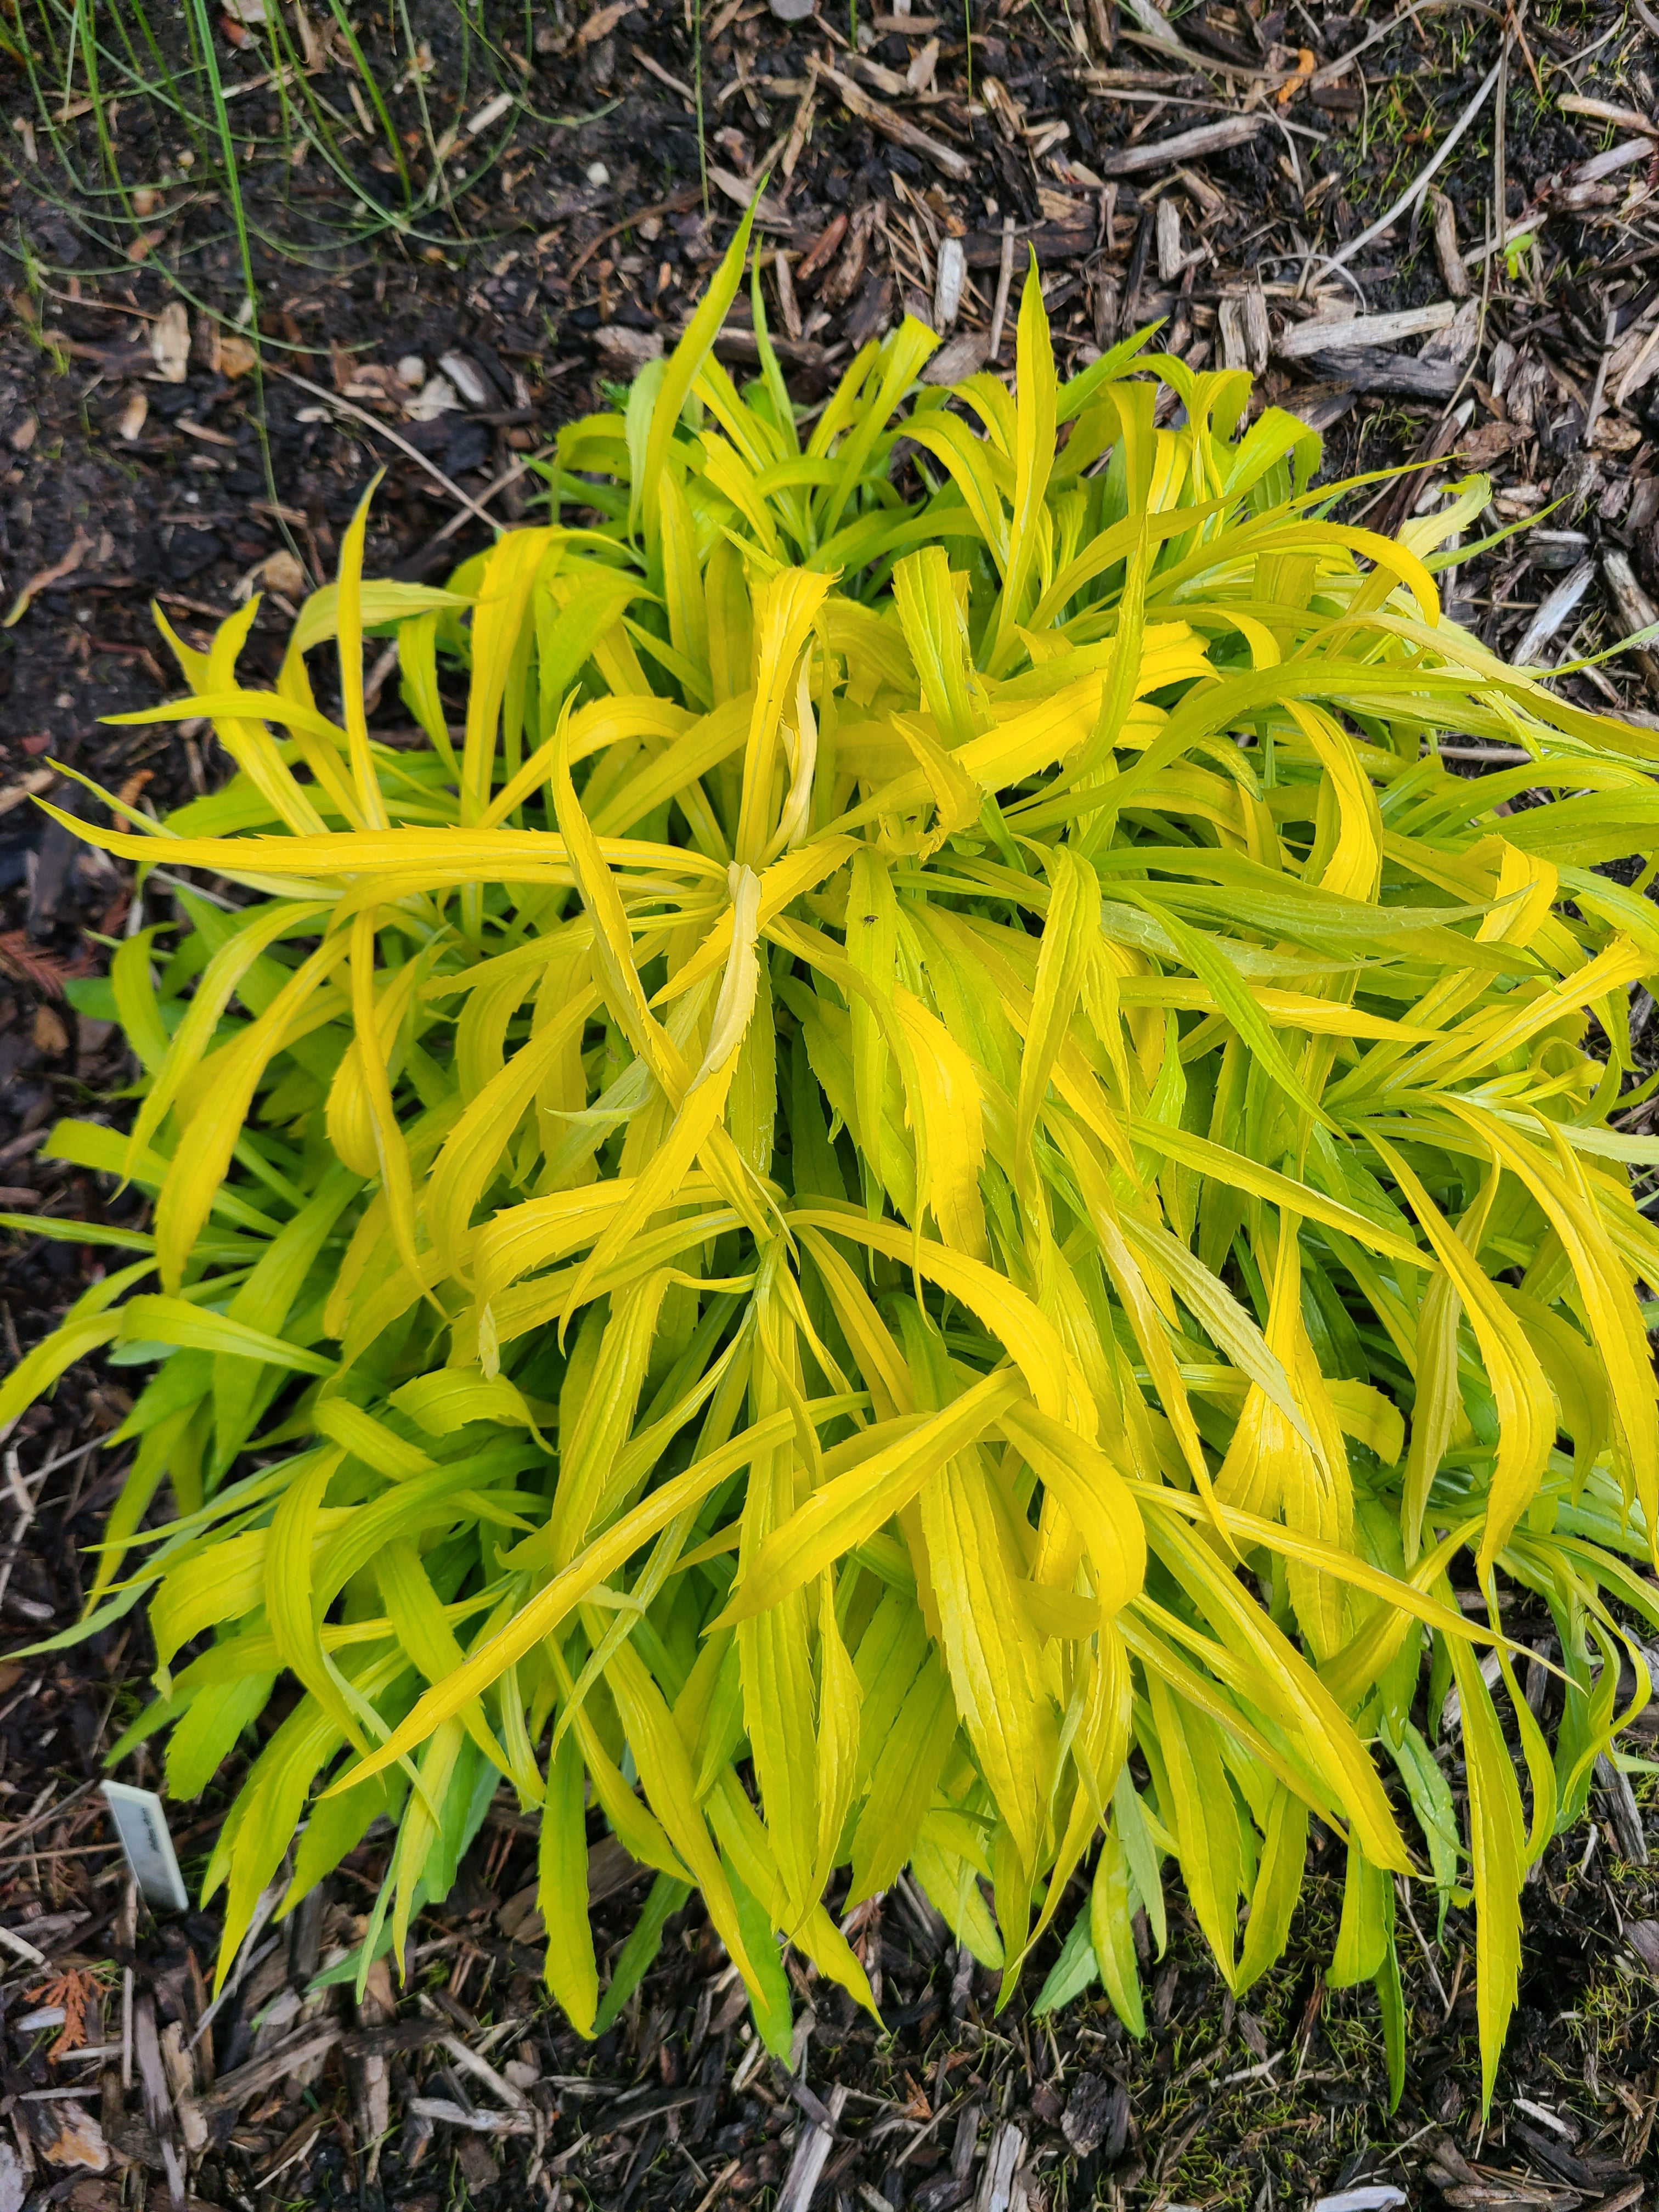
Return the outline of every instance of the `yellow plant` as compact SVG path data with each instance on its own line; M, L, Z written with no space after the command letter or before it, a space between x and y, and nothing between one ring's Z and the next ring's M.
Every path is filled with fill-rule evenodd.
M1475 1904L1487 2094L1515 1993L1522 1882L1614 1737L1622 1618L1652 1620L1659 1423L1639 1298L1659 1249L1630 1181L1659 1149L1626 1133L1628 987L1659 968L1655 908L1600 867L1653 842L1655 740L1571 707L1443 618L1433 575L1488 497L1478 477L1390 539L1341 523L1302 423L1134 340L1059 384L1036 276L1023 294L1016 383L918 384L935 338L914 319L860 354L809 429L788 400L754 295L761 374L740 391L710 349L742 276L746 225L675 353L561 439L546 526L512 531L439 592L363 581L362 514L268 692L237 678L247 613L179 659L189 696L142 719L210 718L236 770L222 790L128 834L73 825L112 853L219 882L123 945L93 1000L122 1022L144 1072L131 1135L68 1121L50 1152L155 1194L152 1230L102 1233L133 1250L0 1389L6 1419L92 1349L155 1369L113 1443L137 1443L81 1632L147 1598L159 1697L120 1747L167 1727L169 1789L199 1792L285 1677L301 1694L252 1763L211 1861L228 1964L304 1814L289 1907L388 1814L397 1830L359 1971L442 1895L501 1779L539 1813L549 1982L583 2033L611 2017L694 1887L777 2048L789 2035L780 1939L869 2005L837 1914L909 1874L1006 1994L1071 1896L1049 2004L1096 1978L1139 2033L1133 1911L1163 1945L1165 1858L1237 1992L1283 1950L1316 1817L1348 1851L1333 1982L1376 1981L1397 2086L1405 2024L1393 1938L1396 1876ZM637 1940L601 1991L584 1871L598 1822L658 1875ZM1552 1613L1564 1705L1552 1746L1516 1686L1499 1607L1519 1586ZM392 750L366 728L365 631L394 635L421 748ZM1447 766L1445 733L1522 746L1528 764L1474 777ZM1453 1687L1468 1785L1466 1832L1434 1748ZM307 654L337 647L341 719L317 703Z

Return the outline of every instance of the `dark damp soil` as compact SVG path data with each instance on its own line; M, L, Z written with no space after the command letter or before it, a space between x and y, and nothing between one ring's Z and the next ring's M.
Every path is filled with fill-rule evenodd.
M528 10L421 0L359 13L255 0L144 13L131 0L94 9L94 95L76 13L0 10L0 1212L112 1219L134 1203L39 1152L64 1111L118 1118L131 1068L117 1035L70 1000L128 924L130 879L34 808L100 809L61 769L165 809L228 771L205 730L106 724L177 689L150 603L191 645L258 591L246 666L272 674L295 599L331 574L343 526L378 471L368 558L380 573L436 577L534 507L551 435L672 341L763 171L768 308L798 398L820 398L857 346L907 311L932 314L940 240L962 240L969 279L950 338L961 369L1013 362L999 278L1035 247L1063 362L1154 319L1191 365L1237 364L1325 435L1327 478L1413 458L1431 487L1481 468L1493 479L1487 530L1552 507L1544 526L1463 565L1450 596L1489 644L1553 661L1594 655L1638 625L1606 580L1610 553L1659 597L1657 200L1659 35L1647 10L1432 4L1347 63L1387 9L1204 4L1170 17L1107 0L780 21L756 1ZM659 2207L783 2203L872 2212L1240 2206L1336 2197L1352 2212L1401 2202L1636 2212L1659 2158L1659 1878L1638 1857L1659 1836L1652 1778L1552 1846L1528 1895L1520 2009L1483 2130L1466 1917L1401 1945L1409 2025L1406 2094L1389 2117L1374 1996L1324 1985L1340 1890L1338 1847L1317 1834L1297 1929L1281 1968L1235 2003L1173 1894L1168 1957L1146 1960L1149 2034L1130 2040L1096 1991L1048 2020L1030 2009L1058 1938L1008 2008L915 1893L895 1889L856 1930L887 2032L803 1977L794 2074L757 2051L742 1996L696 1905L668 1920L655 1961L596 2045L579 2045L542 1997L529 1827L504 1803L489 1817L452 1897L416 1927L406 1985L304 1994L321 1964L359 1937L385 1855L371 1837L313 1908L252 1944L247 1975L198 2036L218 1935L213 1911L155 1921L135 1909L96 1784L101 1754L143 1703L149 1651L137 1618L64 1653L0 1663L0 1918L47 1960L0 1954L0 2205L139 2206L177 2179L203 2205ZM18 1650L74 1620L125 1455L100 1450L128 1407L119 1369L85 1367L4 1439L0 1502L0 1632ZM90 1246L0 1237L0 1357L15 1363L106 1264ZM1299 356L1286 337L1313 314L1458 306L1461 320ZM640 1872L600 1849L593 1869L603 1966L613 1971L646 1895ZM1641 714L1659 704L1659 665L1630 653L1562 682L1585 702ZM228 1771L198 1804L170 1808L192 1894L237 1777ZM1499 75L1421 204L1329 266L1408 190L1499 64ZM1374 527L1396 525L1420 497L1419 481L1358 494ZM1231 122L1232 143L1135 161L1174 137ZM1584 568L1583 589L1552 629L1539 609ZM215 70L227 94L228 141L204 90Z

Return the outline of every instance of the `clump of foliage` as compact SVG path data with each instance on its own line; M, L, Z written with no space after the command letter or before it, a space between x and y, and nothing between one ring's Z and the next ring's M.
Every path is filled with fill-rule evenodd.
M180 659L190 696L143 719L209 716L237 772L221 791L128 834L74 825L112 852L217 880L115 953L106 992L143 1070L132 1133L67 1121L51 1152L156 1193L153 1231L101 1232L138 1256L95 1285L0 1392L6 1419L92 1348L155 1370L112 1443L137 1443L81 1632L147 1598L159 1695L121 1747L165 1728L170 1790L198 1793L286 1679L301 1694L254 1757L211 1859L228 1962L294 1840L289 1908L386 1814L396 1828L360 1969L445 1891L502 1778L538 1813L548 1980L584 2033L611 2017L694 1886L778 2048L789 2033L780 1939L867 2005L866 1978L836 1917L907 1872L1008 1995L1093 1853L1092 1893L1043 1994L1054 2003L1095 1978L1139 2033L1134 1912L1162 1945L1167 1858L1235 1991L1284 1948L1315 1818L1346 1843L1346 1895L1329 1979L1376 1982L1396 2084L1405 2029L1394 1942L1397 1876L1475 1907L1487 2094L1516 1984L1522 1883L1615 1736L1624 1616L1659 1617L1642 1576L1659 1508L1659 1410L1639 1302L1659 1248L1630 1183L1659 1146L1625 1133L1628 987L1659 969L1654 906L1599 868L1652 838L1659 747L1504 667L1440 614L1433 573L1488 496L1480 478L1391 539L1340 523L1304 424L1134 340L1059 384L1035 271L1019 311L1017 382L918 383L936 340L914 319L860 353L810 428L787 397L754 290L760 374L740 390L711 351L743 270L746 226L675 353L561 439L548 526L514 530L440 591L363 581L362 514L269 691L237 680L246 613ZM639 1932L601 1992L584 1872L599 1822L658 1875ZM1549 1609L1560 1716L1548 1742L1498 1632L1505 1589ZM369 735L361 678L365 630L395 632L416 748ZM1473 778L1448 769L1444 733L1523 747L1528 764ZM341 719L318 705L306 655L337 644Z

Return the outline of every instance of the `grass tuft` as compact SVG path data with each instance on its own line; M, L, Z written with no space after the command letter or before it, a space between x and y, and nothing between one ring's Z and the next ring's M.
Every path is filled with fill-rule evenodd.
M298 1695L247 1771L205 1878L226 1899L222 1977L308 1806L285 1911L386 1815L395 1828L357 1974L447 1889L501 1779L539 1812L548 1980L583 2033L613 2016L695 1886L775 2051L790 2042L781 1940L873 2009L839 1913L908 1874L1010 1998L1048 1928L1071 1928L1040 2006L1100 1987L1133 2033L1145 2025L1135 1920L1163 1954L1170 1860L1227 1988L1243 1996L1283 1951L1310 1854L1344 1869L1326 1983L1376 1986L1392 2094L1404 2071L1396 1882L1414 1884L1419 1929L1473 1901L1486 2097L1514 2003L1527 1870L1584 1808L1595 1766L1648 1687L1631 1620L1658 1625L1659 1406L1639 1303L1659 1243L1631 1187L1659 1145L1632 1133L1627 993L1659 968L1653 906L1601 871L1654 836L1656 740L1567 705L1443 617L1434 574L1489 496L1481 477L1389 538L1337 520L1348 485L1315 489L1320 441L1231 372L1196 375L1138 337L1060 384L1034 264L1019 311L1017 382L919 383L936 339L914 319L860 353L805 436L757 312L760 374L740 390L711 350L744 274L747 222L675 353L560 439L544 526L510 532L438 590L363 579L362 512L268 692L237 678L250 608L198 653L169 635L189 696L134 720L210 719L234 770L223 789L129 834L69 824L117 854L234 887L129 939L86 1002L121 1022L144 1073L132 1133L66 1121L48 1152L155 1194L150 1229L100 1232L131 1252L0 1389L5 1422L89 1351L153 1370L114 1441L137 1446L78 1634L147 1602L158 1695L116 1749L166 1730L170 1790L198 1793L278 1688ZM644 1917L602 1992L586 1907L586 1853L602 1826L658 1875ZM417 750L379 743L362 708L364 641L394 635ZM1524 748L1527 765L1465 776L1439 756L1441 737ZM1518 1656L1557 1670L1548 1738L1513 1672ZM1520 1654L1498 1632L1520 1607L1553 1631ZM325 712L309 658L332 646L342 708Z

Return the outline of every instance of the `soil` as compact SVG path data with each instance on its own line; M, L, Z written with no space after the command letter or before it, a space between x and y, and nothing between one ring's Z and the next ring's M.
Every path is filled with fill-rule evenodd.
M100 808L63 769L164 810L228 772L204 730L107 725L177 689L148 601L193 646L252 590L263 592L244 667L274 673L296 598L331 574L342 530L376 473L370 572L436 576L534 506L552 436L673 338L763 170L763 235L795 272L767 301L798 398L819 398L860 342L933 301L940 241L961 240L969 282L951 340L963 367L1012 364L1012 317L988 353L1006 247L1036 246L1063 364L1154 318L1191 365L1235 363L1326 435L1326 478L1415 459L1432 489L1480 466L1494 479L1487 529L1552 508L1542 527L1466 562L1454 608L1500 651L1579 660L1638 626L1606 583L1609 554L1659 597L1653 324L1659 23L1650 15L1432 3L1342 69L1384 9L1201 5L1175 21L1104 0L1057 15L1028 0L948 15L775 17L757 2L520 13L423 0L357 21L358 68L336 13L246 0L157 20L143 75L183 88L172 106L108 72L137 11L109 8L103 124L67 75L67 15L0 16L0 233L11 307L0 336L0 1212L116 1219L135 1201L38 1153L61 1113L118 1117L132 1066L108 1024L76 1012L64 987L98 970L128 918L128 879L27 803ZM1236 2004L1174 1896L1168 1957L1147 1961L1149 2034L1131 2041L1096 1991L1047 2020L1030 2009L1057 1938L1007 2008L916 1894L896 1889L857 1930L886 2033L803 1977L793 2074L764 2056L699 1907L669 1917L655 1962L597 2045L579 2044L541 1992L529 1826L503 1802L444 1906L420 1922L405 1984L305 1994L320 1965L359 1937L385 1855L371 1837L312 1908L252 1944L251 1971L199 2034L218 1937L215 1914L140 1912L96 1787L102 1752L143 1703L149 1650L136 1620L61 1653L0 1664L0 1919L46 1960L0 1959L0 2208L64 2201L93 2212L178 2189L204 2205L714 2207L720 2202L866 2209L1273 2206L1285 2198L1637 2212L1659 2158L1659 1871L1653 1778L1552 1846L1528 1894L1520 2008L1483 2129L1468 1917L1402 1944L1410 2033L1405 2096L1389 2116L1375 1997L1323 1984L1340 1889L1338 1847L1321 1836L1286 1962ZM82 1367L5 1440L0 1633L21 1647L70 1625L120 1466L99 1450L127 1408L118 1370ZM104 1264L91 1247L19 1235L0 1240L0 1326L9 1362L46 1332ZM1373 315L1445 301L1447 222L1474 263L1462 324L1300 356L1286 334L1345 299ZM1559 681L1582 701L1639 715L1659 702L1659 665L1630 652ZM1416 209L1297 288L1397 201L1504 58L1500 79ZM646 1898L642 1875L595 1852L596 1912L613 1969ZM237 1776L171 1814L192 1896ZM204 23L231 104L238 195L198 109ZM1253 131L1218 151L1133 161L1172 137L1243 116ZM1396 525L1420 496L1418 478L1358 495L1374 527ZM1553 630L1539 611L1587 567ZM1595 155L1630 143L1641 158L1596 174Z

